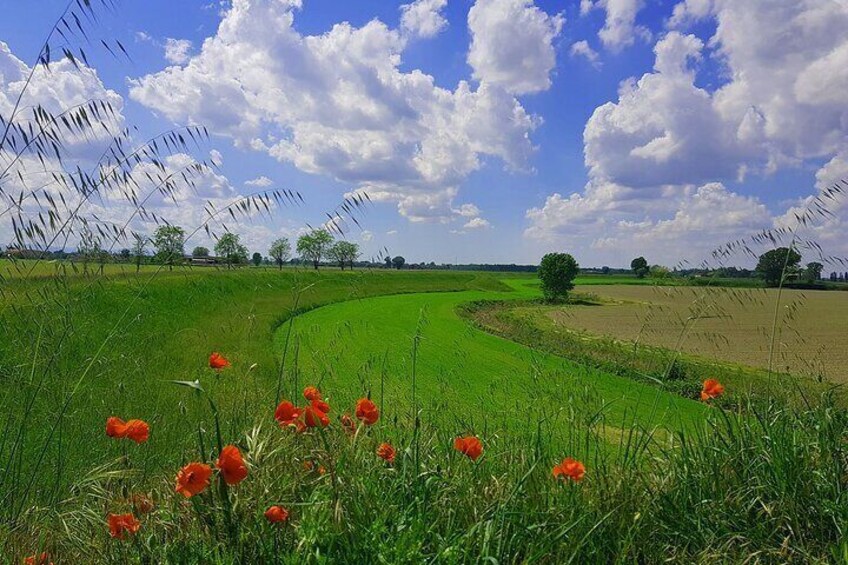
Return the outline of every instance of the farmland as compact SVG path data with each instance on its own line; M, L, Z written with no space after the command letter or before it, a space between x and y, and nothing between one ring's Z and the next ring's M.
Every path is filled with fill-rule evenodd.
M477 273L249 269L135 270L112 267L105 275L70 273L26 279L7 275L2 297L3 335L0 360L4 414L2 548L6 555L24 555L40 547L74 562L98 555L115 562L264 561L277 554L284 561L319 561L325 555L404 562L417 554L457 562L474 562L487 557L545 562L609 560L626 555L651 559L688 556L698 560L748 553L734 548L740 534L751 547L779 556L788 525L798 532L794 552L825 560L839 547L835 537L847 509L835 498L841 459L819 459L821 452L840 454L841 415L824 395L806 411L760 422L757 404L745 404L746 373L727 380L729 394L717 404L748 408L734 416L697 401L697 389L687 391L495 335L463 313L469 304L529 304L539 296L533 277ZM173 474L188 460L214 458L216 420L224 441L242 447L250 467L248 478L228 494L204 497L189 508L173 491ZM306 385L319 386L332 408L330 426L322 433L291 434L271 418L277 396L297 402ZM780 506L779 520L738 525L739 513L716 513L732 488L741 501L754 489L774 504L802 485L818 503L809 507ZM156 508L143 518L143 534L131 547L111 543L103 533L102 512L132 508L130 492L147 496ZM143 419L151 425L150 439L141 445L120 445L103 433L104 421L114 415ZM380 422L347 438L337 418L366 395L380 408ZM579 485L561 485L551 479L551 466L568 455L586 463L587 479ZM483 438L484 456L475 463L452 454L452 438L468 434ZM291 524L276 536L263 525L262 511L273 502L291 510ZM579 296L657 289L641 286L598 286L604 278L579 279ZM387 440L400 452L394 465L381 465L373 450ZM206 365L211 350L223 353L232 365L218 372ZM779 480L759 474L764 459L789 473ZM712 478L729 463L739 469L717 484ZM776 460L771 441L780 441L788 449ZM689 519L710 524L700 529L678 514L688 506ZM230 512L226 529L213 520L219 512ZM325 474L307 470L307 464L331 470ZM204 397L215 400L217 419ZM649 540L632 545L633 535Z

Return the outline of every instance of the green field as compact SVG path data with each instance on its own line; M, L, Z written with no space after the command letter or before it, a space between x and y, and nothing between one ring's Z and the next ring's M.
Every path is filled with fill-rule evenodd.
M493 335L465 318L468 303L535 300L540 294L533 276L484 273L245 269L233 271L109 267L104 276L57 270L55 265L39 266L26 278L17 267L5 270L0 297L0 394L3 434L0 444L0 551L13 563L43 547L63 562L282 562L576 562L736 561L757 553L764 561L830 561L847 551L842 529L848 517L844 480L846 416L827 396L811 400L803 410L750 400L740 385L711 407L666 384L549 349ZM217 431L208 398L217 406L222 442L238 444L246 455L251 474L242 484L185 501L174 493L174 475L186 462L217 457ZM329 428L300 435L279 429L272 417L278 393L301 404L304 385L319 385L332 408ZM132 495L151 497L155 506L132 543L116 544L107 537L105 513L132 511ZM104 424L109 416L145 419L151 426L150 440L138 446L105 437ZM349 438L337 419L367 395L381 408L381 421ZM581 459L588 469L584 482L563 485L552 478L550 468L565 457ZM454 437L469 434L482 438L485 456L473 463L451 449ZM283 504L292 511L291 523L275 532L261 515L270 504ZM399 449L395 465L387 466L373 454L381 441L389 441ZM206 366L210 351L223 353L233 365L219 373ZM595 276L577 281L586 291L611 279ZM328 468L326 475L303 469L306 461ZM172 383L197 380L205 393Z

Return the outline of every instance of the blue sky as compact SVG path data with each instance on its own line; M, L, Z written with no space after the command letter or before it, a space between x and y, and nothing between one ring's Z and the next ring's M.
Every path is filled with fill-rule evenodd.
M101 52L89 57L104 88L114 90L124 102L123 119L150 135L179 123L204 123L215 135L212 146L221 154L227 191L213 194L221 198L258 189L245 183L262 177L302 193L308 204L238 228L252 250L263 251L277 235L295 237L306 222L315 224L349 192L364 191L377 200L364 217L365 234L353 229L349 237L361 243L368 257L385 247L411 261L533 263L547 250L569 250L585 265L625 265L637 254L662 263L699 262L721 243L787 223L791 209L848 172L848 41L844 35L848 6L839 0L595 0L419 0L415 1L257 0L214 2L148 0L125 1L96 28L98 34L123 40L134 61L115 61ZM65 1L8 2L0 33L12 56L30 65L52 20L64 7ZM842 209L813 234L833 253L846 253ZM196 216L175 210L175 217L189 224ZM343 21L350 23L344 34L330 31ZM181 206L199 209L203 202L185 201ZM74 93L55 91L57 99Z

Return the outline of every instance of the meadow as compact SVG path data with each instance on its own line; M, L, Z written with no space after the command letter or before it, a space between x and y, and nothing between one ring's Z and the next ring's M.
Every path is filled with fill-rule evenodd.
M500 335L469 318L469 304L527 304L539 297L532 276L485 273L309 270L252 268L234 270L107 267L104 275L40 265L40 277L21 277L21 262L5 273L0 298L0 400L4 415L0 457L0 550L9 564L46 551L55 563L104 562L124 563L479 562L582 563L688 561L703 562L838 562L848 556L846 483L848 422L842 401L827 388L810 389L802 406L750 391L763 383L742 373L727 381L726 395L706 403L698 399L699 386L690 389ZM189 462L215 462L225 444L239 446L249 474L237 485L218 480L204 492L187 499L175 491L176 472ZM330 408L328 424L297 433L275 421L275 408L281 399L307 406L303 390L318 386ZM106 435L108 417L140 418L149 424L149 439L141 443ZM141 521L137 533L111 538L106 515L126 513ZM551 469L569 456L586 466L580 481L553 477ZM473 460L454 449L454 439L467 436L482 440L483 455ZM357 418L354 406L370 397L380 414L373 426ZM272 504L287 509L287 521L270 524L263 514ZM603 277L578 280L578 296L590 297ZM217 370L208 366L211 352L222 353L230 365ZM384 441L397 451L392 463L375 454Z

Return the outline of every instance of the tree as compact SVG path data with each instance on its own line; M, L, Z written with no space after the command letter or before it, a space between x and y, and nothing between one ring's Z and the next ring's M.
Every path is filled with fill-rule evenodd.
M169 270L172 270L174 264L178 264L182 262L184 253L185 233L181 227L168 225L164 225L158 227L153 236L153 243L156 253L154 258L158 263L169 266Z
M252 261L254 265L258 267L262 262L262 256L259 252L254 252L252 256Z
M656 279L664 279L669 278L671 272L669 268L661 265L654 265L650 267L649 274L651 278Z
M399 270L402 269L406 262L405 258L401 256L396 256L391 260L392 264L395 268Z
M131 253L130 249L126 248L124 248L120 250L119 255L121 262L125 263L129 262L129 261L131 257Z
M301 236L297 242L297 252L303 258L312 262L315 269L319 268L320 261L326 256L328 250L333 242L333 238L326 230L320 229L316 229L309 233Z
M579 266L575 259L570 254L562 253L548 253L542 258L538 273L541 283L543 295L547 301L564 300L573 286L573 281L579 271Z
M768 251L760 256L755 270L759 275L763 277L768 286L779 286L786 276L796 272L801 259L801 255L793 249L783 247Z
M101 250L100 239L91 230L86 223L84 224L80 234L80 240L77 247L77 252L83 262L83 272L88 273L88 263L98 258Z
M390 256L386 256L385 259L385 267L391 269L392 267L392 259Z
M147 237L137 234L133 234L135 239L132 249L132 255L133 253L137 274L140 270L140 266L143 261L146 254L146 248L148 241Z
M247 258L247 248L240 243L240 235L228 232L222 235L215 244L215 251L218 256L224 258L229 269L232 264L246 262Z
M209 256L209 249L202 246L198 246L193 249L192 254L193 258L204 258Z
M648 262L644 257L640 256L632 260L630 266L637 278L644 278L649 272Z
M279 238L272 243L268 252L269 256L273 258L281 270L284 262L290 258L291 246L287 238Z
M347 264L353 269L353 262L360 256L359 246L354 243L346 241L337 241L328 251L328 256L334 261L338 263L343 271Z
M814 283L821 279L823 269L824 265L818 262L809 262L804 271L804 278L806 282L810 283Z

